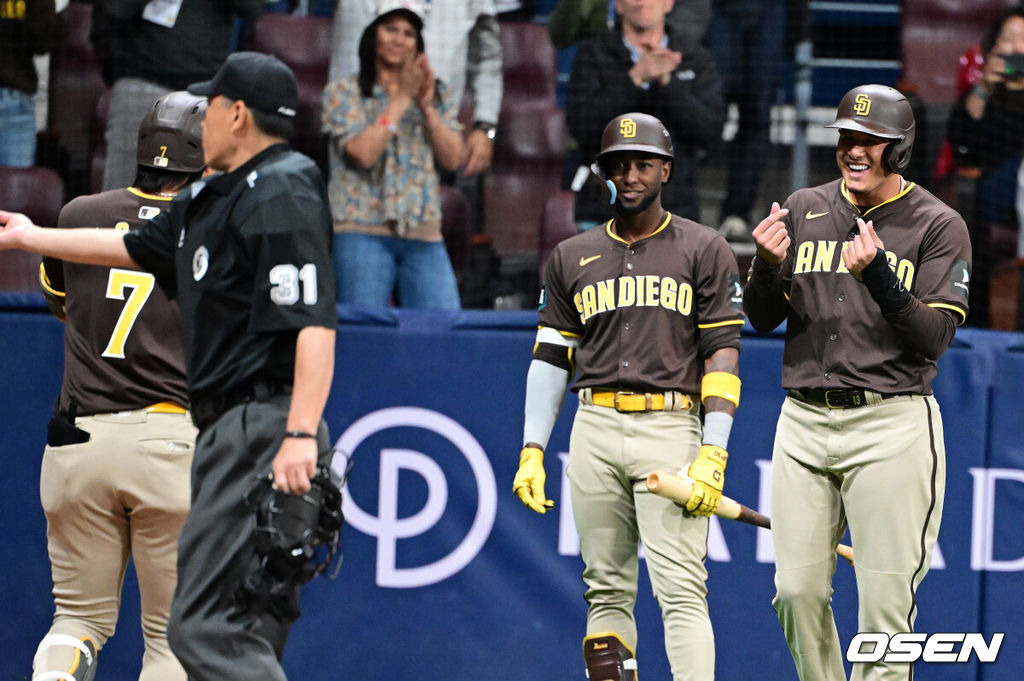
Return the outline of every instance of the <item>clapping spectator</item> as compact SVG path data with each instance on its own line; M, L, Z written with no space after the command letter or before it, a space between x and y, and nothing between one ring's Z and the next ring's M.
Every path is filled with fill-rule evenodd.
M421 11L423 18L423 33L427 56L437 77L447 86L448 98L457 112L463 100L464 92L468 92L472 115L472 129L465 135L467 148L462 171L465 176L475 176L490 168L493 156L493 144L503 93L502 52L495 0L431 0ZM349 77L359 70L358 43L362 30L377 14L378 0L339 0L334 17L334 38L329 76L332 81Z
M334 247L339 302L386 308L393 295L402 307L453 309L460 307L457 285L441 234L440 187L437 166L450 171L459 167L465 153L460 126L456 119L457 105L449 99L447 87L436 78L424 50L422 3L417 0L382 0L374 19L364 31L359 46L360 68L357 76L331 81L323 94L323 122L330 139L331 174L329 188L335 231Z
M697 191L697 163L704 151L720 139L725 116L725 104L720 80L711 54L696 42L667 25L666 16L672 5L671 0L616 0L616 10L620 16L620 27L581 43L571 70L566 111L568 128L578 143L583 162L588 163L596 157L602 132L607 121L629 111L651 114L663 122L675 145L672 182L663 185L662 204L667 210L681 217L698 220L700 212ZM576 218L584 228L604 219L609 201L600 199L604 184L593 178L580 189L576 204Z

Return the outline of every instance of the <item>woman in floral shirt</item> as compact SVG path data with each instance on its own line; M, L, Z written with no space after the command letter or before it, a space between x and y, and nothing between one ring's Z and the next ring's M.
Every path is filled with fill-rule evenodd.
M360 70L357 76L329 83L323 94L323 122L330 139L331 174L329 188L335 231L334 247L338 286L338 302L387 307L393 294L402 307L458 309L460 305L455 278L441 234L440 189L436 164L450 172L460 166L464 151L456 104L446 100L445 86L435 79L424 52L421 0L382 0L374 21L365 29L359 46Z

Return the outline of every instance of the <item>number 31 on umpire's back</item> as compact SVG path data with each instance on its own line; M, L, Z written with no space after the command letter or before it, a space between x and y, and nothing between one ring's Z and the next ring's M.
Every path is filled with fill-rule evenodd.
M301 288L302 303L309 305L315 305L318 299L317 282L317 269L315 264L308 263L299 268L290 264L282 264L274 266L269 273L269 279L271 284L270 297L273 302L278 305L292 305L299 301Z

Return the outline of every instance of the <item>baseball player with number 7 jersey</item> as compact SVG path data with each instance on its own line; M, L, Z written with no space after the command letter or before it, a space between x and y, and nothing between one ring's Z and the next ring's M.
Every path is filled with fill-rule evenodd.
M45 258L41 270L42 291L53 313L66 321L62 389L48 429L40 476L40 496L47 520L47 546L51 564L55 612L52 626L39 645L33 662L34 678L89 680L95 677L99 655L118 621L125 570L131 555L138 578L145 649L140 680L185 681L186 674L166 643L166 628L176 579L177 541L190 504L190 471L197 431L185 407L188 402L179 310L160 290L152 274L132 269L96 266ZM131 187L75 198L59 213L58 228L65 229L91 225L121 232L132 231L167 208L176 192L201 176L204 166L201 127L207 100L184 92L171 92L153 104L138 130L137 175Z
M845 94L832 127L840 130L836 156L842 178L820 186L797 191L755 228L756 253L742 301L751 325L766 332L787 321L782 382L787 394L777 425L773 455L771 491L777 592L774 603L801 681L842 681L845 677L843 654L830 605L837 543L849 526L854 548L859 602L859 632L913 632L917 589L929 568L943 509L945 458L941 413L931 390L937 363L967 315L972 248L963 219L926 190L903 178L914 143L914 119L909 103L898 91L882 85L863 85ZM852 680L911 680L909 663L855 663Z
M724 484L728 439L741 388L737 374L740 328L743 324L738 267L729 245L715 230L664 211L660 201L662 184L671 180L673 151L670 135L658 119L639 112L616 117L606 126L592 171L606 183L616 215L611 221L559 243L546 268L535 349L527 378L523 447L513 490L526 506L542 514L553 505L544 495L543 452L574 374L579 403L570 437L567 473L583 562L588 610L583 654L590 681L633 681L637 678L635 604L638 585L638 542L642 541L654 591L662 612L666 648L674 681L709 681L714 678L715 650L706 597L708 516L718 507ZM685 509L648 491L645 480L653 470L684 471L694 480L694 492ZM702 402L706 413L703 425L699 413Z

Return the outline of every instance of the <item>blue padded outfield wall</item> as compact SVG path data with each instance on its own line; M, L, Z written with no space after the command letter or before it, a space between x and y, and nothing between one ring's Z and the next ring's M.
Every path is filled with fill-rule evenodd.
M510 492L521 442L524 387L537 319L531 312L397 313L371 317L342 311L333 390L325 416L334 437L355 456L346 503L345 558L337 581L315 580L303 595L304 616L293 629L285 662L290 678L303 681L443 679L549 681L584 680L581 647L585 615L580 561L562 469L575 400L569 398L547 455L548 491L557 508L543 517L526 509ZM931 681L1018 681L1024 665L1024 532L1024 336L965 329L942 359L935 390L944 415L948 469L945 511L935 564L919 593L918 632L1006 633L997 662L917 665L917 677ZM38 496L38 472L47 423L60 381L62 329L31 296L0 310L4 474L0 552L5 625L0 634L0 679L29 679L32 653L52 615L44 520ZM717 644L717 679L770 681L796 679L792 663L773 609L773 566L769 532L717 518L712 522L708 551L710 603ZM782 338L745 335L741 357L743 398L731 441L726 493L748 505L770 513L766 493L774 426L783 395L779 387ZM119 629L100 655L100 681L136 680L141 656L136 586L129 572ZM637 604L640 678L668 680L660 617L645 575ZM854 570L842 560L837 567L833 603L844 645L857 630Z

